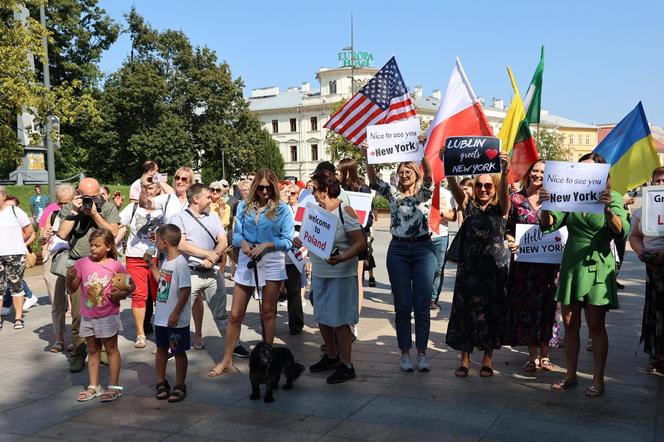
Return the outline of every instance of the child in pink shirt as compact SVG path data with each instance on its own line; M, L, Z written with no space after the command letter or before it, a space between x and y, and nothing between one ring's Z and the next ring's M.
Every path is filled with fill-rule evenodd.
M117 254L113 235L108 229L97 229L89 236L90 256L79 259L67 272L66 287L71 292L81 288L80 305L81 321L79 335L86 338L89 357L88 361L89 387L78 395L78 401L85 402L100 396L103 403L113 401L121 396L122 387L118 386L121 360L117 345L118 332L123 330L119 314L120 300L125 299L134 289L134 283L130 282L130 288L121 290L112 286L113 277L117 273L127 274L125 267L116 260ZM100 351L103 343L109 358L110 384L104 392L99 384Z

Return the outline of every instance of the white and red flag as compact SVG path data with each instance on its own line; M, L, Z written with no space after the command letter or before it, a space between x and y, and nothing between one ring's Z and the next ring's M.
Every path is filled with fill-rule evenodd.
M416 117L415 107L410 97L394 57L392 57L361 90L357 93L336 113L329 120L324 127L337 133L358 147L366 139L366 127L370 125L385 124L404 119Z
M435 186L432 208L429 219L431 231L439 232L440 214L440 199L439 192L441 180L445 178L443 164L439 156L439 152L448 136L493 136L493 131L484 114L482 106L474 92L459 60L457 57L455 67L450 78L447 89L434 119L429 127L427 141L425 147L425 155L431 164Z

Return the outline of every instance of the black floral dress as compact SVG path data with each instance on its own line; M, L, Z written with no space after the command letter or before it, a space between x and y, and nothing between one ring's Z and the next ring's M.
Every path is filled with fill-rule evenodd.
M503 344L515 346L548 344L552 336L553 325L555 321L556 303L554 298L560 265L554 264L515 262L512 257L509 273L507 297L508 321ZM516 224L538 224L541 210L535 210L529 202L526 192L523 190L511 195L511 206L507 223L507 233L515 235Z
M446 337L447 344L458 351L472 352L474 347L484 351L500 348L502 341L502 331L504 327L506 288L508 269L508 254L504 242L506 222L502 215L499 205L489 205L483 212L475 202L470 202L464 211L464 222L459 233L462 237L450 319Z

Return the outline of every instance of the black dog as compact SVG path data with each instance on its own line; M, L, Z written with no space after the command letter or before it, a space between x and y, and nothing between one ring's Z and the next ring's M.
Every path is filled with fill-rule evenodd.
M261 395L260 390L260 384L266 384L266 389L264 402L269 403L274 401L273 394L273 390L277 390L282 372L286 378L286 382L282 389L287 390L291 389L293 383L305 369L303 365L295 362L294 358L290 350L284 347L275 347L264 342L259 342L253 349L250 356L250 379L252 387L252 392L249 399L255 400L260 399Z

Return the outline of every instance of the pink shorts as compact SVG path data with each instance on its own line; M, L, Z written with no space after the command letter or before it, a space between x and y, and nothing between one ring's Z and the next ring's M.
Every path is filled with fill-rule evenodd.
M119 314L100 318L95 318L81 317L81 320L79 334L80 337L93 337L98 339L109 338L115 336L121 331L123 331L122 323Z

